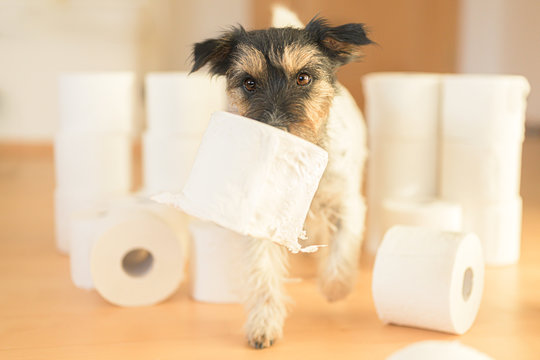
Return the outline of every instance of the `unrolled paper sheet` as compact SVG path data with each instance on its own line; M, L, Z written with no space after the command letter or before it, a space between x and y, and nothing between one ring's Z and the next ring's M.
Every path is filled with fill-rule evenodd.
M304 237L303 225L312 200L328 161L328 154L321 148L300 138L265 124L233 114L222 112L218 112L213 115L198 151L192 170L182 193L178 195L164 194L154 197L156 201L173 205L200 219L211 221L244 235L272 240L285 246L292 252L305 251L316 251L316 247L301 248L298 239Z
M483 290L484 278L484 267L481 244L476 235L462 233L446 232L420 227L397 226L390 229L385 235L375 260L372 288L375 305L379 318L385 323L416 327L457 334L463 334L472 326L479 308Z

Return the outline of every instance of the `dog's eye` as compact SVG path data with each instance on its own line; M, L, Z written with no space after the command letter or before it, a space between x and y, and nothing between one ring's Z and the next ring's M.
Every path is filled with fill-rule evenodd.
M299 86L305 86L311 83L311 76L308 74L304 73L300 73L297 77L296 81Z
M252 78L246 78L243 83L244 89L249 92L254 92L256 89L256 81Z

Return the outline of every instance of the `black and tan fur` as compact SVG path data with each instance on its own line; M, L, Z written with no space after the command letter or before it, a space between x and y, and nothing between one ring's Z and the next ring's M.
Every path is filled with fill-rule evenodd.
M228 94L239 114L282 129L323 147L329 152L329 163L312 205L312 217L318 225L317 237L326 232L331 239L328 254L321 264L320 289L331 302L347 295L353 286L362 234L365 205L359 190L364 160L362 131L359 124L329 124L329 114L334 97L340 88L335 77L338 67L360 58L362 46L371 43L362 24L349 24L333 27L322 18L315 18L303 28L270 28L266 30L247 31L241 27L235 27L218 38L195 44L193 52L193 72L208 64L210 73L226 77ZM247 256L247 294L245 304L248 314L246 331L249 343L256 348L268 347L281 336L286 313L283 281L286 276L286 251L271 241L252 241Z
M206 64L210 65L211 74L226 76L229 96L241 115L281 128L315 143L319 143L324 133L324 122L328 115L329 108L335 93L336 72L339 67L358 58L360 54L360 47L370 43L362 24L349 24L337 27L330 27L325 20L318 18L311 21L304 29L288 28L271 28L266 30L246 31L241 27L235 28L217 39L210 39L195 45L193 53L194 63L192 71L196 71ZM311 83L306 86L299 86L296 80L298 75L307 73L311 78ZM243 85L247 78L255 80L257 87L254 92L247 92Z

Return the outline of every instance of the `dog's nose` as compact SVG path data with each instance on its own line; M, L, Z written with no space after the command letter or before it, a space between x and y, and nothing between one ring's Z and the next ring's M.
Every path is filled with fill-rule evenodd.
M291 122L288 116L282 112L276 111L264 111L263 115L258 120L272 126L279 128L283 130L288 131L288 126Z
M284 124L286 120L285 116L282 115L282 114L274 112L271 112L267 118L268 119L267 123L270 125L275 126L280 126Z

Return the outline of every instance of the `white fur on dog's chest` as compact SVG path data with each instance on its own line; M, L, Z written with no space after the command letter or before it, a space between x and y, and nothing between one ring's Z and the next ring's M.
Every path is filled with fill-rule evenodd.
M363 178L364 166L367 155L365 123L361 112L349 92L338 83L338 90L332 105L327 123L325 140L323 147L329 152L329 159L328 164L310 208L310 212L306 221L306 229L311 243L327 243L325 227L330 227L331 232L335 231L341 219L343 212L341 208L344 201L347 197L356 197L360 195ZM358 221L362 220L363 214L357 214Z

